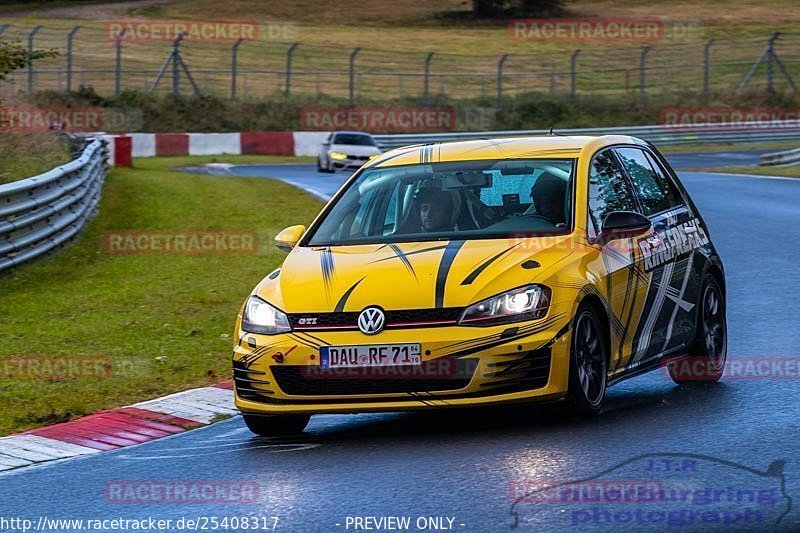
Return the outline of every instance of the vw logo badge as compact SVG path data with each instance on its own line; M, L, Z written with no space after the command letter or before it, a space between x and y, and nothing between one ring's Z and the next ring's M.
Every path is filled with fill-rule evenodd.
M360 331L365 334L370 335L377 334L384 328L385 322L385 316L382 310L376 307L370 307L363 310L358 317L358 326Z

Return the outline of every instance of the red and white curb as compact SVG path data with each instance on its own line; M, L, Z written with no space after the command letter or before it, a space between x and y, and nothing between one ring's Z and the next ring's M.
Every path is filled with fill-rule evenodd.
M116 166L130 166L130 157L182 156L199 155L264 155L287 156L317 156L322 143L331 132L323 131L254 131L252 132L223 133L132 133L125 135L107 135L110 161Z
M231 381L227 381L213 386L194 389L143 402L90 415L73 421L31 430L21 434L0 438L0 472L50 461L114 450L158 439L211 423L217 419L234 415L238 412L234 406Z

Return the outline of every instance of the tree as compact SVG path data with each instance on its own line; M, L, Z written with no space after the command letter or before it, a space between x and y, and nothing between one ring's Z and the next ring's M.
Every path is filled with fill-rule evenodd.
M36 50L30 52L18 43L3 42L0 42L0 81L4 81L10 73L18 69L29 66L33 61L58 55L57 51L52 49L48 50Z

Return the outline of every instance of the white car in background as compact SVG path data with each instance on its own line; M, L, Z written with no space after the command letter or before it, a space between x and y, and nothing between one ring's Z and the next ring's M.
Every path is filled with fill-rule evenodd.
M331 133L321 147L317 160L318 172L334 172L341 169L350 170L356 170L372 158L380 154L381 150L372 136L368 133L356 131L336 131Z

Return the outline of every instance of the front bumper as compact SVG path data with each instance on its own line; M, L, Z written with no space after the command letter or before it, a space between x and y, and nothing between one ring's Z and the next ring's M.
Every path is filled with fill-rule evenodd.
M241 412L259 414L376 412L474 406L553 399L563 396L567 392L569 351L569 312L551 307L547 317L534 321L488 327L448 326L385 330L377 335L366 336L357 331L301 331L271 336L240 332L233 354L235 402ZM391 344L417 342L421 343L422 359L421 367L398 367L360 372L355 370L329 374L319 370L319 345Z

